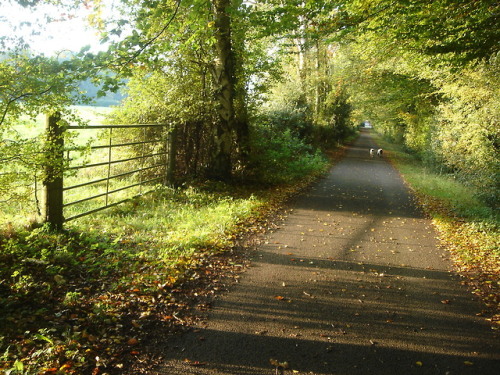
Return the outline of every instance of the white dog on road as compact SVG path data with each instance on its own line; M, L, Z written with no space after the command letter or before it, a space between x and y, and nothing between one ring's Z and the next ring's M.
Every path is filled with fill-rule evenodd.
M370 151L370 156L372 159L375 155L375 149L371 148Z
M383 153L383 149L378 149L377 151L377 155L378 157L382 157Z

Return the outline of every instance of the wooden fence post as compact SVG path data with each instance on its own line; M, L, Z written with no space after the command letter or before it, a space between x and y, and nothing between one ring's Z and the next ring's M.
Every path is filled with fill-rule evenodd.
M46 137L47 145L45 151L45 177L44 181L45 193L44 216L45 221L54 229L58 230L62 229L64 220L63 213L63 177L64 141L63 137L64 129L60 124L61 116L59 112L46 117Z

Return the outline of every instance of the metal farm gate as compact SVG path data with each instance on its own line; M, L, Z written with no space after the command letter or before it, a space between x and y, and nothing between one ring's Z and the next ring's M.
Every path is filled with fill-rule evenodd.
M51 160L47 168L45 186L45 220L55 228L61 228L64 223L123 203L153 190L155 185L169 183L171 178L171 163L173 147L171 141L171 135L168 125L123 125L61 126L59 116L48 116L47 121L47 138L48 142L47 155ZM89 162L76 155L82 148L65 148L64 141L65 132L75 132L76 137L86 132L99 135L99 143L93 142L86 148L89 154Z

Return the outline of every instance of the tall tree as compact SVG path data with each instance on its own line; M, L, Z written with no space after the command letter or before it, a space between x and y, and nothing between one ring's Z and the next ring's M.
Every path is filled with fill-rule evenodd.
M238 16L238 8L242 2L230 0L213 0L209 2L196 0L184 1L155 0L148 2L131 0L127 3L134 5L130 9L124 9L124 19L116 21L116 26L107 31L108 36L120 36L121 40L113 46L115 58L114 63L117 70L127 75L131 66L143 65L146 70L162 69L162 65L166 66L169 59L175 58L174 50L180 51L197 50L212 58L199 60L212 72L213 95L217 103L216 112L219 120L214 123L212 157L208 170L211 177L225 180L231 177L235 149L241 150L246 147L235 147L235 143L246 143L245 130L246 125L245 84L237 86L237 71L242 72L241 68L236 69L236 62L241 66L244 62L244 55L239 56L236 60L233 42L233 18ZM120 25L129 24L133 30L123 38ZM235 101L237 95L239 99L235 108Z
M217 110L219 118L215 131L215 146L213 152L213 158L210 173L215 178L226 180L230 178L232 167L231 161L233 140L233 133L236 129L234 102L235 96L235 62L232 44L232 33L231 0L212 0L214 23L214 30L216 57L214 69L215 94L218 102Z
M499 51L500 30L498 26L500 19L499 5L497 0L484 0L480 1L472 0L437 0L433 1L419 0L412 0L396 2L389 0L361 0L353 2L346 2L346 7L350 14L350 18L356 22L358 26L356 31L360 33L373 32L390 40L393 44L425 54L434 56L439 55L447 60L462 63L476 59L488 57Z

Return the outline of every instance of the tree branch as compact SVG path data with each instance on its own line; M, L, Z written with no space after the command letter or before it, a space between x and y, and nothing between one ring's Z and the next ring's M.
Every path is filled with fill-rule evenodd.
M152 38L148 41L137 51L124 63L118 65L125 66L127 65L139 56L142 52L162 35L167 29L173 21L175 18L178 12L182 0L177 0L176 5L174 12L168 21L160 31Z
M17 101L30 96L37 95L43 95L52 90L53 86L51 86L45 90L42 91L37 93L24 93L15 97L12 98L6 103L5 108L0 119L0 126L2 125L5 119L8 112L8 110L11 104Z

